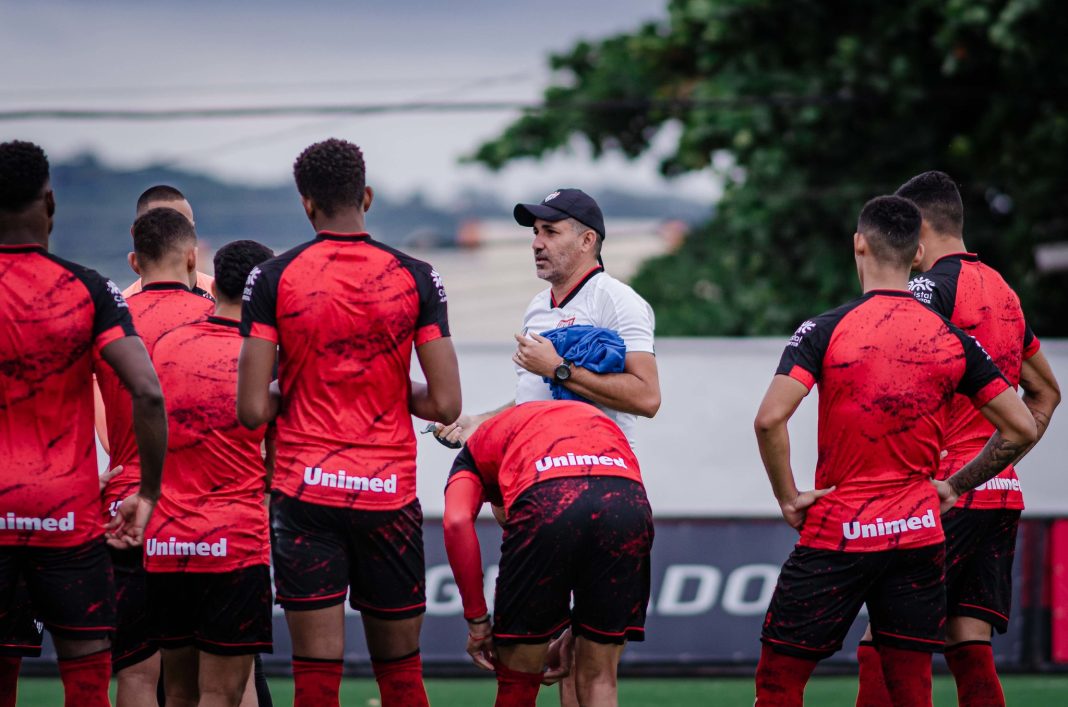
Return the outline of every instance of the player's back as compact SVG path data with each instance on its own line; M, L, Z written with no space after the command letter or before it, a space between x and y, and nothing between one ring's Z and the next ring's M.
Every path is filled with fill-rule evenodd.
M274 488L298 499L338 507L393 509L407 504L415 498L415 439L409 411L410 369L413 347L448 334L444 289L432 267L360 234L320 233L318 237L258 267L251 273L245 296L244 317L248 335L275 341L279 344L279 379L283 403L278 419L278 457Z
M110 467L123 466L123 471L111 478L103 494L105 517L112 515L116 504L134 491L139 482L140 460L133 429L132 402L129 393L109 365L98 365L97 379L106 413L106 424L110 450ZM156 282L148 285L127 300L136 327L151 357L156 342L161 336L185 324L205 318L214 309L211 301L194 293L182 283Z
M914 299L907 291L871 291L863 297L803 324L788 346L778 371L819 387L817 488L837 487L809 510L800 544L829 549L869 550L890 547L917 547L941 540L937 496L929 480L937 468L948 407L955 391L964 387L972 398L983 404L1001 390L992 380L970 381L971 371L980 367L967 360L984 354L964 333ZM869 515L875 529L868 532L862 526ZM882 523L894 523L888 532Z
M166 401L169 432L161 499L146 533L146 566L153 571L195 570L210 566L210 571L226 571L251 564L267 564L269 551L267 517L264 501L266 474L261 451L265 428L249 430L237 423L236 410L237 365L241 342L237 321L209 315L205 320L182 326L160 337L152 354ZM183 554L155 552L161 544L166 545L172 536L179 542L208 543L206 553Z
M0 458L5 461L0 474L0 495L4 500L4 515L0 517L0 544L72 546L100 535L102 529L98 508L98 486L93 425L93 352L133 332L122 295L115 285L87 268L59 259L37 246L0 246Z
M980 261L974 254L960 253L941 258L925 273L913 279L909 285L917 299L927 304L979 341L1012 386L1019 385L1022 362L1039 350L1039 343L1027 325L1018 296L998 272ZM965 396L956 396L952 402L946 430L945 448L947 455L940 465L939 478L946 478L972 459L994 432L994 426L980 414ZM1023 497L1015 471L1011 465L997 477L962 498L962 505L969 507L1023 509Z

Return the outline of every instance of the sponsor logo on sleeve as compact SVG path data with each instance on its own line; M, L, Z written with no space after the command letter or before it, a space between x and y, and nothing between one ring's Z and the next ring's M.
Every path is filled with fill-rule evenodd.
M432 279L433 284L437 291L441 303L447 302L447 297L442 278L436 270L431 269L430 275Z
M788 346L792 346L797 347L805 336L816 327L816 323L811 320L806 320L796 330L788 342Z
M106 281L107 289L115 302L117 307L124 308L128 308L128 305L122 293L122 290L110 279Z
M932 280L923 276L919 276L908 282L908 288L915 298L925 304L930 304L932 300L934 291L936 287L936 283Z
M251 301L253 288L262 271L257 265L250 272L245 285L242 295L242 299L247 302Z

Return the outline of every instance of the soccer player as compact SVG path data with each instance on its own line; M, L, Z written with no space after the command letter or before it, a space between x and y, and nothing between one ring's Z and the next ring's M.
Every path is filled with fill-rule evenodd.
M1036 430L1031 414L975 340L915 300L907 289L910 266L924 252L919 243L921 216L915 205L899 196L877 197L863 207L853 241L863 297L802 323L789 342L754 422L761 455L785 519L801 533L799 541L783 568L762 628L763 649L756 675L757 705L802 705L804 687L818 661L836 652L863 603L867 603L875 641L893 704L913 707L931 704L931 652L939 650L944 642L945 596L943 582L945 549L939 511L952 506L958 496L997 475L1035 440ZM946 415L955 392L965 395L997 429L978 455L949 479L932 483L945 433ZM812 386L819 384L819 450L815 491L798 492L791 469L787 423Z
M130 314L150 356L157 340L164 334L180 326L207 317L214 309L211 301L193 293L188 284L196 266L196 234L192 223L178 211L168 208L156 208L139 217L133 225L133 267L142 277L143 289L128 300ZM140 547L113 548L111 552L116 581L117 625L113 642L113 666L118 678L118 706L143 704L155 698L160 664L157 646L152 639L146 584L147 579ZM102 495L106 521L116 514L120 503L135 489L140 469L129 394L115 371L98 365L97 381L104 405L110 456L109 469L122 469L108 480Z
M114 581L105 544L93 433L92 377L95 353L105 365L96 369L115 373L129 391L141 471L113 529L118 542L137 543L157 498L167 435L164 403L157 378L118 287L95 272L47 253L55 206L46 155L33 143L16 141L0 144L0 329L0 404L4 421L0 435L0 546L0 612L11 612L18 577L25 579L33 612L53 635L68 706L107 706L111 668L110 636L115 622ZM17 665L5 658L0 693L1 705L14 705ZM0 634L0 643L10 643L11 636Z
M374 200L359 147L334 138L309 146L296 160L293 172L306 214L318 233L315 238L254 269L245 288L241 332L245 337L239 362L238 419L249 429L277 420L277 458L270 509L276 599L284 608L293 643L293 667L297 705L337 705L344 644L343 603L348 592L350 605L360 611L383 706L426 704L418 639L425 607L425 568L422 539L422 515L416 495L415 437L410 415L450 424L461 412L458 366L449 334L445 289L431 266L373 240L365 231L365 213ZM427 383L409 380L413 345ZM271 384L278 351L277 386Z
M136 218L140 217L149 211L156 208L169 208L179 212L184 216L195 226L195 221L192 207L182 192L173 186L160 184L150 187L143 192L137 200L136 209ZM189 286L195 293L206 297L210 297L212 277L195 269L190 278ZM129 297L142 290L142 281L140 277L123 291L124 296ZM135 269L135 253L130 253L128 257L131 267Z
M920 240L925 250L918 268L921 274L908 283L914 297L977 338L1013 387L1023 386L1023 400L1032 413L1041 439L1060 400L1059 386L1038 341L1026 323L1017 295L998 273L967 251L963 238L963 204L955 182L943 172L931 171L914 177L898 189L897 194L913 201L920 209L922 220ZM945 659L956 680L959 705L1005 705L994 662L991 640L993 630L1006 632L1011 604L1012 570L1018 524L1024 504L1019 480L1011 464L1002 473L966 494L942 518L946 538L947 636ZM938 478L944 479L956 472L982 448L994 428L962 395L953 399ZM857 704L873 707L890 704L873 644L864 640L858 649L861 688Z
M215 255L213 291L216 301L214 315L170 331L158 340L152 354L167 401L169 440L161 500L145 532L144 545L152 623L161 648L167 705L239 705L249 679L255 653L272 651L268 523L264 497L269 481L262 450L265 426L248 431L236 419L237 364L241 343L239 331L242 291L251 269L274 255L267 247L252 241L237 241L221 247Z
M616 705L616 671L626 640L644 641L644 621L650 593L650 553L653 537L651 513L636 458L625 435L604 413L585 403L570 401L529 402L509 409L481 425L457 457L447 482L444 520L446 549L462 598L469 629L467 648L476 665L498 673L497 707L527 707L535 704L551 637L570 624L575 636L575 679L578 702L585 705ZM505 508L504 533L492 626L484 598L482 560L473 521L486 500Z

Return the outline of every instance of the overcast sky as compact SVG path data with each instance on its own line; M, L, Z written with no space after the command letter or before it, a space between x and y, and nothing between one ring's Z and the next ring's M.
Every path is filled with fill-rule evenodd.
M565 50L580 38L596 38L628 29L664 13L665 0L542 0L538 2L463 0L368 2L251 0L187 0L163 2L123 0L0 2L0 110L27 108L174 108L394 102L417 100L536 100L550 78L546 61L549 52ZM655 155L632 163L615 156L594 163L583 145L539 163L524 161L495 175L480 167L457 164L457 160L517 117L509 111L459 114L231 119L154 122L26 120L0 123L0 139L22 138L38 141L56 161L91 150L113 165L136 166L164 162L204 171L238 182L277 183L288 179L293 158L307 144L332 135L350 139L364 147L371 184L399 195L420 190L441 201L466 186L491 187L510 199L533 199L558 186L596 187L610 185L712 199L719 193L710 175L694 175L667 183L657 175ZM660 140L662 151L674 140L669 130Z

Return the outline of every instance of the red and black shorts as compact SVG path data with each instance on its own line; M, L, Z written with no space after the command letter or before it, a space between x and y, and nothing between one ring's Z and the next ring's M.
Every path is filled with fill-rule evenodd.
M778 652L807 659L821 660L837 652L863 604L867 603L875 643L901 649L926 652L941 652L945 639L944 545L940 544L915 549L849 553L797 546L783 566L763 626L762 641Z
M20 577L17 583L13 600L11 604L0 605L0 656L11 657L40 657L43 635L43 624L35 618L33 608L25 581Z
M111 562L103 538L80 545L64 548L17 546L0 547L0 611L12 612L4 626L7 633L0 635L0 644L19 644L18 633L28 634L26 621L32 617L41 622L53 635L71 639L86 640L110 638L115 626L114 578ZM19 585L24 579L26 592L19 598Z
M941 517L946 539L946 576L947 612L949 616L965 616L979 619L990 624L1000 633L1005 633L1008 627L1012 596L1012 573L1017 533L1021 512L1017 510L981 510L953 508Z
M636 481L615 477L591 477L557 478L536 484L522 493L509 510L504 530L494 606L494 640L498 645L544 643L570 624L574 634L599 643L614 644L644 640L644 626L651 585L650 553L654 535L651 512L644 487Z
M269 566L256 565L227 572L148 572L148 585L155 636L159 646L164 649L192 646L206 653L228 656L273 652L272 633L272 603Z
M154 655L159 650L153 639L153 632L148 603L147 573L143 565L143 553L141 548L118 550L109 548L114 569L116 597L116 629L112 643L112 660L115 673L144 661Z
M422 513L418 499L397 510L374 511L332 507L300 501L275 491L271 496L271 540L277 601L285 610L315 610L341 604L348 593L350 606L364 614L381 619L404 619L425 614L425 565L422 530Z

